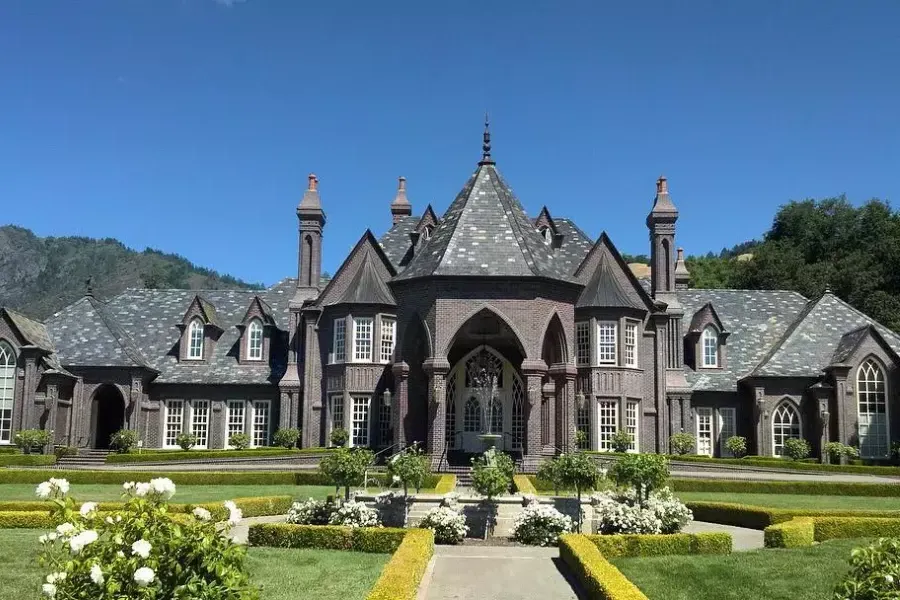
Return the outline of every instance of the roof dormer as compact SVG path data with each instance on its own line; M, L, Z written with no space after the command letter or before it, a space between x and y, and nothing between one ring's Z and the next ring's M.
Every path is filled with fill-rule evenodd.
M563 235L559 233L555 223L546 206L544 206L535 221L535 226L542 237L545 244L553 248L558 248L562 245L563 239Z
M705 369L725 369L727 360L726 341L730 333L726 328L711 302L706 302L693 316L685 336L685 363L696 370Z
M210 302L197 294L191 302L181 321L177 326L182 334L179 345L179 361L206 361L211 354L214 345L222 334L223 330L220 324L215 306Z
M273 308L257 295L253 297L243 318L236 326L240 332L238 341L239 347L239 363L244 364L264 364L268 363L271 351L271 345L274 338L273 332L277 326L273 314Z

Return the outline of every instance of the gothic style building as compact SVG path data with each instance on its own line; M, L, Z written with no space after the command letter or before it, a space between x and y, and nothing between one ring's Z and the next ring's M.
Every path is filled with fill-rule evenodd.
M538 457L572 447L580 430L587 448L607 451L613 434L622 428L631 434L634 451L665 452L672 434L684 431L695 434L698 454L728 456L725 440L734 434L748 437L752 454L779 455L787 438L805 437L817 452L828 439L858 445L864 457L883 458L900 434L897 401L900 337L829 293L811 300L789 291L695 290L675 241L678 212L661 176L648 220L652 277L638 281L605 232L593 241L572 222L545 209L530 218L494 165L486 132L483 158L442 217L429 207L415 217L402 178L390 209L394 224L380 239L367 229L330 282L321 280L321 250L326 218L314 174L296 211L299 219L298 278L285 280L264 291L202 291L130 289L104 303L90 294L41 323L5 308L0 314L0 444L9 443L16 429L38 427L53 431L57 444L104 448L119 427L137 428L146 447L172 447L182 430L196 434L199 447L223 448L234 433L249 433L254 445L266 445L278 427L301 427L304 447L326 445L334 427L346 428L351 444L381 447L423 441L437 461L449 452L480 452L483 432L499 434L499 445L533 464Z

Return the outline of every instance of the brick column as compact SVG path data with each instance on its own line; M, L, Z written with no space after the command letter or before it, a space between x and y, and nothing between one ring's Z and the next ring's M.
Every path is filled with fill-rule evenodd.
M393 404L392 409L392 417L394 429L394 443L398 445L398 449L405 447L407 438L405 426L408 409L408 388L409 366L405 361L395 362L392 368L395 384L395 392L392 398Z
M131 384L129 394L128 406L130 410L129 418L127 422L129 428L137 430L139 427L139 421L143 392L143 382L140 374L133 373L131 377Z
M445 432L446 422L446 376L451 366L445 357L432 357L423 362L423 368L428 377L428 450L431 456L433 470L439 470L441 466L439 463L444 456L444 452L446 448Z
M543 377L547 370L546 362L539 360L531 360L525 359L522 364L522 371L525 377L527 393L526 434L524 454L535 456L539 455L541 448L541 416L542 382Z
M46 387L46 399L45 408L49 411L46 423L46 430L53 432L48 449L52 450L57 438L57 433L58 395L58 387L56 383L48 383Z
M549 373L554 378L556 386L555 407L555 430L552 434L553 442L556 447L568 452L575 450L576 414L575 382L577 375L577 369L573 364L557 363L550 367ZM592 432L596 431L592 427Z

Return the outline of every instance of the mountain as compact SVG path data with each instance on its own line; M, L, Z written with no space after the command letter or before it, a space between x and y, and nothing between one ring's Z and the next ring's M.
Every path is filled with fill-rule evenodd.
M84 237L39 237L28 229L11 225L0 227L0 305L14 309L34 318L43 319L84 295L90 277L95 296L104 300L130 287L197 289L262 289L261 285L253 284L197 266L180 256L148 248L140 253L111 238L95 239Z

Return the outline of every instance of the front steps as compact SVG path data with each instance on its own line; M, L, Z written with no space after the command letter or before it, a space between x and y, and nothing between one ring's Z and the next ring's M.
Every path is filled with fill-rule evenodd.
M58 457L56 465L58 469L89 469L105 465L107 456L112 452L108 450L86 449L79 449L79 453L74 456L68 456Z

